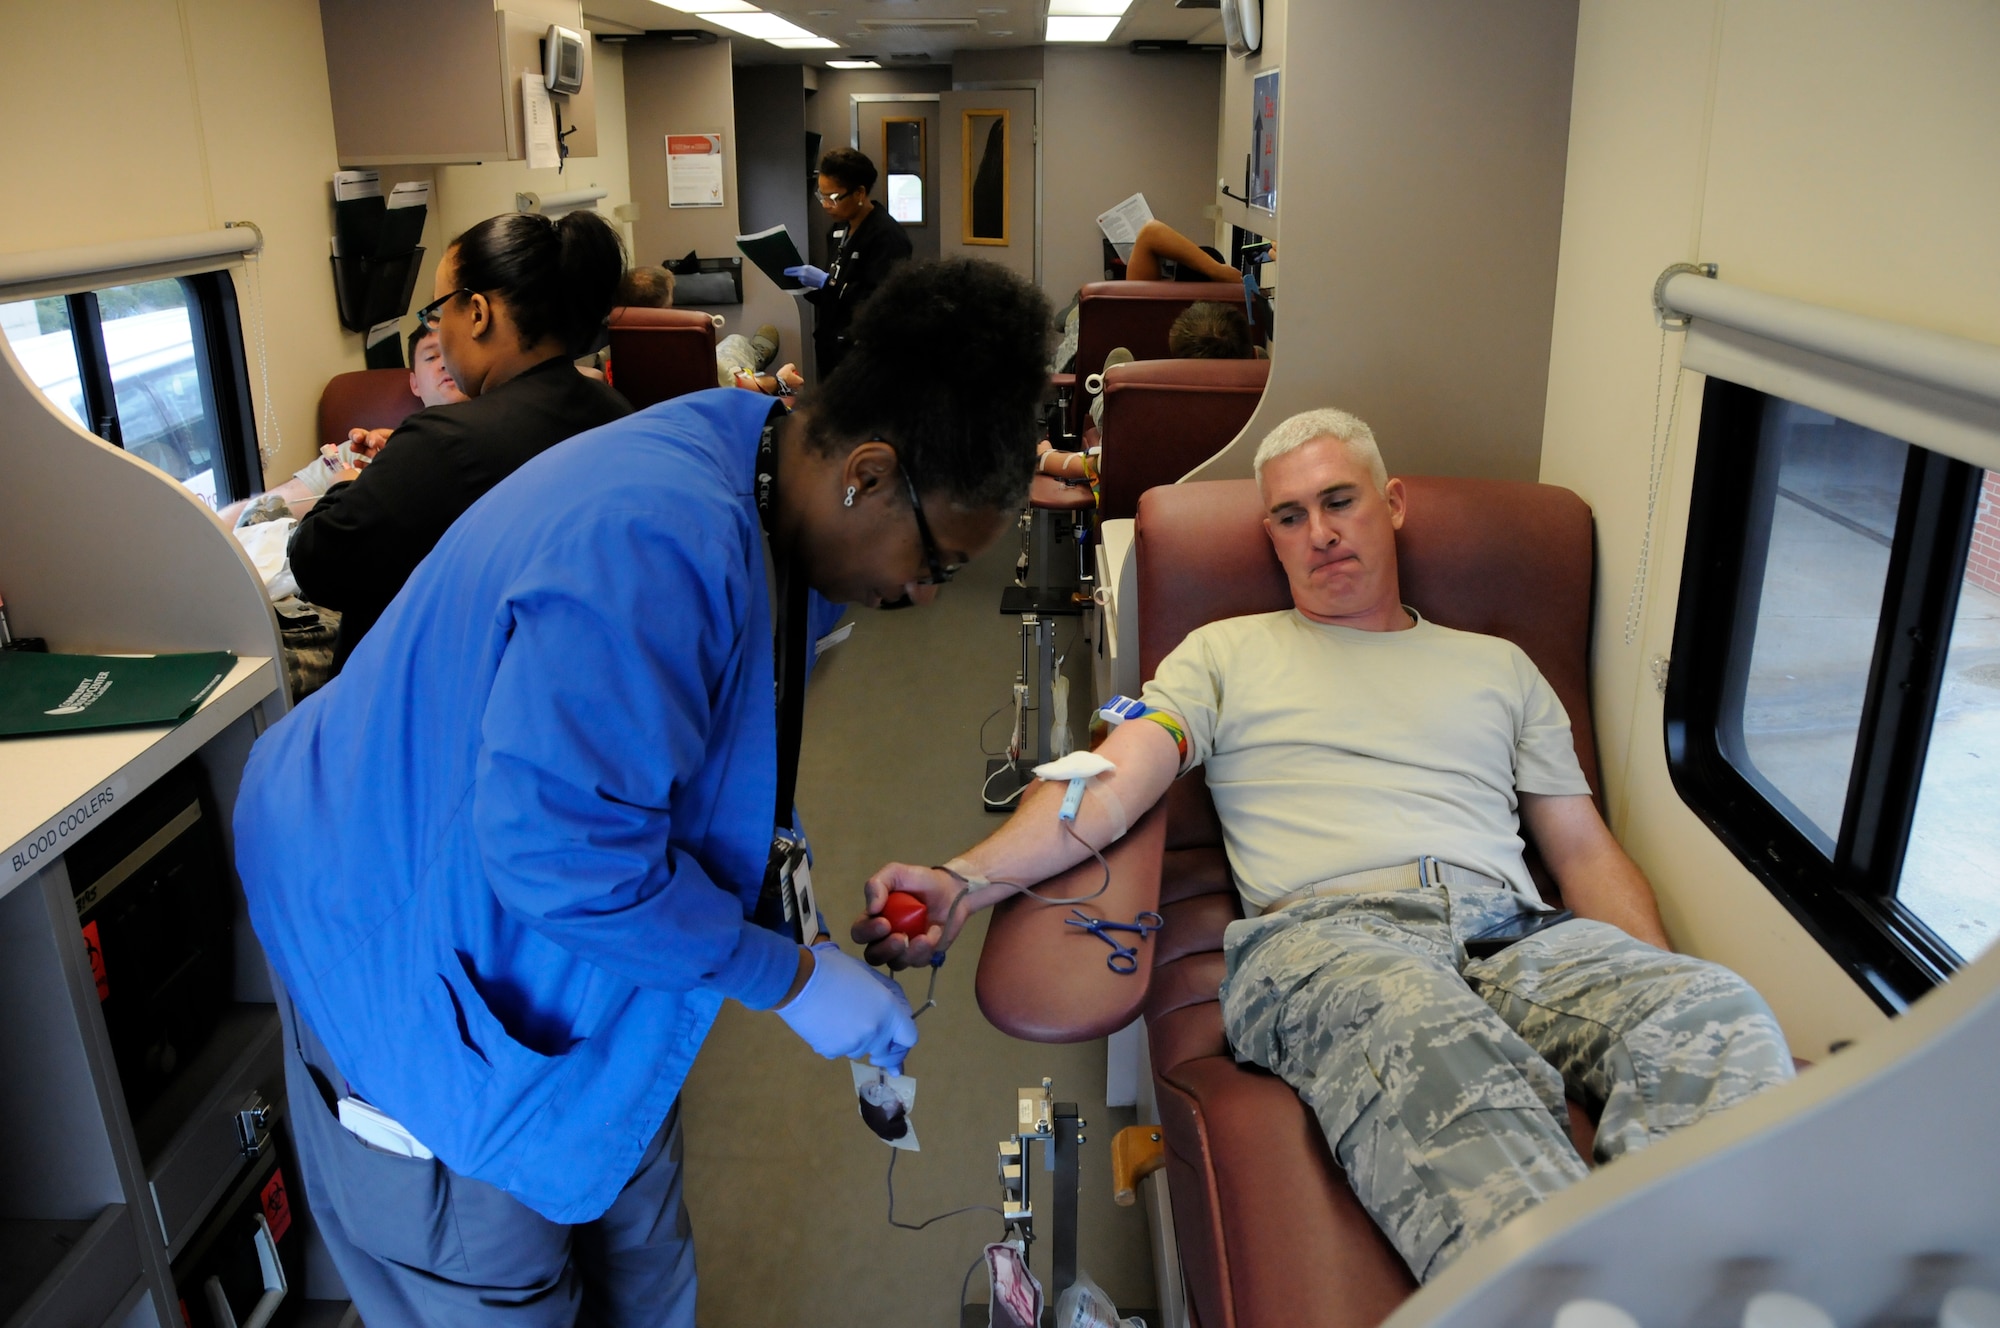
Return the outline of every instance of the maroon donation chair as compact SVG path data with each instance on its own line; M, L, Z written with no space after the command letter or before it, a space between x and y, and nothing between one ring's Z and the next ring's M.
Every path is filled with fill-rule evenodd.
M1221 450L1242 431L1263 395L1270 369L1269 360L1141 360L1114 367L1104 375L1098 515L1105 520L1135 517L1140 497L1147 489L1175 482Z
M1240 914L1213 806L1199 770L1184 778L1107 853L1114 880L1095 907L1114 918L1157 907L1166 925L1142 947L1137 975L1111 975L1085 933L1061 925L1065 910L999 905L981 955L976 993L989 1020L1009 1034L1037 1041L1076 1041L1107 1035L1141 1014L1146 1018L1180 1258L1200 1328L1375 1328L1415 1287L1406 1267L1353 1196L1311 1113L1287 1084L1262 1070L1237 1064L1226 1043L1218 1001L1224 928ZM1512 639L1535 661L1568 709L1583 772L1598 787L1587 681L1593 562L1591 512L1573 493L1551 485L1413 476L1398 548L1403 598L1434 622ZM1290 607L1286 581L1262 528L1257 489L1250 480L1154 487L1137 505L1140 672L1147 677L1188 632L1211 620ZM1053 881L1049 894L1086 893L1101 879L1093 862ZM1588 1123L1572 1108L1581 1151L1589 1157Z
M318 408L318 445L334 447L348 440L350 429L397 428L424 404L409 388L409 371L405 368L360 370L339 374L330 379L322 393Z
M692 310L627 307L614 310L608 322L612 386L637 410L685 394L717 387L715 326L707 314Z
M1166 338L1171 325L1189 305L1201 301L1232 302L1240 308L1244 300L1244 289L1236 283L1149 281L1104 281L1085 284L1079 291L1077 347L1070 400L1069 433L1080 438L1089 407L1088 394L1081 389L1087 376L1101 373L1108 353L1116 347L1128 348L1137 360L1166 359L1170 354Z

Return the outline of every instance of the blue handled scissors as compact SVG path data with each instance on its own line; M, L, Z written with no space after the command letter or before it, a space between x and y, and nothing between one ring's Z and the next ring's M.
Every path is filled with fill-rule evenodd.
M1110 932L1132 932L1141 938L1163 927L1164 919L1158 912L1144 911L1137 914L1133 922L1127 923L1092 917L1074 906L1071 918L1065 919L1065 924L1085 930L1110 946L1112 952L1107 958L1107 965L1113 972L1128 975L1136 972L1138 965L1138 951L1136 946L1123 946Z

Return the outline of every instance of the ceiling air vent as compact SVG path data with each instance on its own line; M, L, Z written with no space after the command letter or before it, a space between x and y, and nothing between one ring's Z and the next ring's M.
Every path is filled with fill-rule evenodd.
M863 18L858 20L858 26L872 33L887 35L912 35L921 36L939 33L974 32L978 31L978 20L974 18L930 18L913 16L881 19Z

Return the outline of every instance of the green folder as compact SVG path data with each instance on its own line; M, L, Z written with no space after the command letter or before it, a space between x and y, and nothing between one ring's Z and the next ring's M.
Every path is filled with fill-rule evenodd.
M225 651L138 656L102 656L47 654L19 651L0 651L0 737L174 723L186 719L206 700L232 668L237 657Z

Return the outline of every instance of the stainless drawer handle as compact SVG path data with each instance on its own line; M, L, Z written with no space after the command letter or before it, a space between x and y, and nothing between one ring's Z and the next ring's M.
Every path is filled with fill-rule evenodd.
M270 1108L261 1105L237 1111L234 1121L237 1140L244 1157L253 1160L259 1157L264 1146L268 1140L270 1129Z
M247 1318L239 1322L229 1304L219 1278L214 1276L207 1279L204 1288L212 1314L220 1328L266 1328L287 1294L288 1286L276 1243L266 1219L261 1213L257 1215L256 1245L264 1287L263 1293Z

